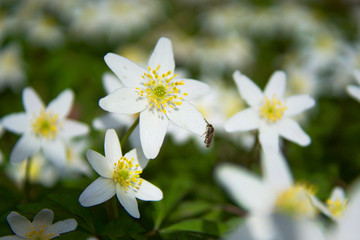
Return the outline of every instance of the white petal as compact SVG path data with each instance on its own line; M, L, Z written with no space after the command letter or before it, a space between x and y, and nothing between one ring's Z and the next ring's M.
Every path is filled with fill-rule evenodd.
M104 142L105 156L110 163L115 163L122 157L122 153L120 143L117 135L115 130L114 129L110 129L106 131L105 140Z
M39 111L43 108L44 108L44 105L42 101L38 95L31 87L28 87L24 89L22 95L22 99L25 110L28 115L36 114L37 115Z
M336 220L333 215L329 210L326 205L316 198L317 197L312 196L311 199L312 204L319 210L324 214L329 217L333 219L334 220Z
M174 109L170 108L166 109L168 110L166 114L171 121L175 123L175 124L196 134L200 136L204 134L206 130L207 126L207 124L203 116L193 105L188 102L184 101L181 105Z
M308 109L313 107L315 105L315 101L313 98L306 94L302 95L298 95L292 96L286 99L285 104L287 108L287 109L285 112L285 116L293 116L303 112L304 111Z
M330 197L330 198L332 201L341 200L341 202L345 201L346 200L346 196L343 188L339 187L335 187L332 191Z
M15 234L19 236L24 237L25 234L31 230L31 223L28 219L21 215L16 212L12 212L7 216L7 220L12 230Z
M254 212L263 210L266 204L268 197L268 193L264 185L260 179L248 171L244 169L234 165L228 164L224 164L216 168L215 173L215 177L219 182L225 189L230 196L238 205L243 206L251 212L256 211Z
M276 192L280 192L285 190L290 187L293 183L293 178L291 172L287 163L285 159L280 152L263 152L262 162L262 169L264 177L264 180L269 187Z
M175 67L175 63L173 53L172 45L170 40L166 38L163 37L159 39L151 56L147 65L153 69L154 69L159 65L160 65L159 74L160 75L169 71L171 71L173 75Z
M86 188L82 193L79 198L79 201L82 206L87 207L96 205L104 202L108 200L115 195L115 183L113 179L108 179L100 177L99 177Z
M244 110L237 113L229 119L226 121L224 126L226 131L229 132L242 131L246 131L253 130L259 128L260 123L259 120L259 113L253 109L249 108Z
M0 240L23 240L24 238L17 237L16 235L10 235L12 236L8 236L0 237Z
M360 101L360 87L358 86L352 85L348 85L346 88L347 91L349 95L356 99L358 101Z
M5 129L6 128L8 131L18 134L24 133L29 127L30 123L28 116L24 113L15 113L6 116L2 119L1 123Z
M103 115L94 119L92 124L95 129L100 130L111 129L109 128L119 129L122 127L126 126L126 122L121 121L121 117L131 117L127 115L124 115L109 113L104 115Z
M136 201L134 192L130 189L127 192L120 184L116 184L116 194L119 201L124 208L132 217L136 218L140 218L140 213L139 213L137 201Z
M101 177L108 178L112 178L113 174L113 167L110 162L109 160L108 160L103 156L97 152L90 149L86 152L86 156L89 162L92 167Z
M130 160L131 159L133 159L133 164L135 165L139 163L138 161L137 150L138 149L132 149L132 150L128 152L123 156L126 158ZM142 170L141 167L140 170Z
M41 146L40 141L33 136L29 134L24 134L18 141L15 145L10 155L10 161L13 163L17 163L23 161L37 151L40 147Z
M144 110L148 104L145 97L141 97L137 95L134 88L120 88L103 98L99 99L99 106L103 109L110 112L122 114L134 114L140 112Z
M124 86L116 76L112 74L108 73L104 73L102 77L102 79L103 85L107 94L109 94L119 88Z
M234 72L233 77L240 93L240 94L245 101L252 107L256 107L261 104L262 99L263 100L264 96L260 88L252 81L246 76L242 74L238 71Z
M183 97L185 99L192 99L200 97L209 93L210 91L210 86L207 84L196 80L188 79L182 79L180 80L184 80L184 85L180 86L179 85L180 94L187 93L186 97L184 94Z
M139 148L136 148L136 153L138 161L140 165L141 169L144 169L147 165L149 161L150 160L146 158L141 147L137 147Z
M42 149L45 156L56 166L61 168L66 166L66 151L64 143L59 139L53 139L55 140L50 140L43 143Z
M41 225L40 226L46 225L47 226L48 226L52 224L54 215L53 211L52 211L49 209L43 209L38 213L36 214L34 218L32 223L34 227Z
M140 139L144 154L145 154L146 158L151 159L155 158L158 154L160 150L162 144L167 130L169 121L167 117L161 112L148 109L140 113Z
M163 198L163 194L161 190L157 187L144 179L139 189L135 194L136 198L146 201L158 201L162 199Z
M51 111L52 113L56 113L58 114L60 119L66 117L69 113L71 109L73 102L74 98L74 94L72 90L68 89L67 89L62 92L54 99L49 103L46 109L46 111Z
M349 198L349 202L347 208L344 212L343 216L338 220L338 228L336 232L336 238L332 238L338 240L340 240L346 239L347 240L358 240L359 238L359 233L360 211L360 182L356 181L352 186L350 191Z
M88 125L85 124L78 121L73 120L69 119L66 119L63 123L62 129L61 130L61 134L64 138L69 139L80 136L88 134L89 130L89 129Z
M275 152L279 151L279 133L276 127L274 126L270 126L264 125L259 128L259 140L264 151L266 152L271 151L271 152L275 151Z
M292 119L288 118L283 118L279 123L278 130L279 128L279 134L283 137L298 144L302 146L306 146L310 144L311 140L309 136L303 131L297 122Z
M283 99L285 91L286 83L286 76L284 72L282 71L278 71L274 72L270 78L270 79L265 88L264 93L267 97L271 98L275 95L278 98Z
M105 55L104 59L106 63L109 67L126 87L135 87L139 86L140 82L142 79L142 75L147 71L133 62L123 57L116 54L110 53L109 53Z
M354 74L355 79L358 84L360 84L360 70L354 70L353 74Z
M75 219L65 219L67 220L59 221L49 227L46 231L46 233L50 233L54 234L55 237L60 235L60 234L72 231L76 229L77 225L77 223Z

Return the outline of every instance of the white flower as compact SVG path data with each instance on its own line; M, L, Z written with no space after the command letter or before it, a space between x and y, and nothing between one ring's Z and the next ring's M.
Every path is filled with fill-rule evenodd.
M40 239L45 240L52 239L58 237L60 234L75 230L77 226L77 223L75 219L68 219L61 221L52 224L53 219L54 215L53 211L47 209L43 209L38 213L36 214L32 222L31 222L26 218L16 212L12 212L7 216L7 220L12 230L16 235L10 236L1 237L0 239L7 240L19 240L23 239L30 240Z
M300 145L305 146L310 144L311 140L309 136L303 131L297 122L290 118L314 106L316 101L308 95L295 95L284 99L286 80L285 72L278 71L273 74L265 88L264 92L247 77L236 70L233 76L237 85L241 95L250 107L236 114L225 123L225 130L229 132L240 131L246 131L259 129L259 136L260 142L264 150L279 150L279 135Z
M92 150L88 150L86 155L91 165L100 176L86 188L79 198L80 204L85 207L92 206L102 203L113 197L116 194L119 201L126 211L134 218L139 218L140 214L138 208L136 198L147 201L157 201L162 199L163 195L161 190L149 182L139 177L144 167L140 166L139 160L148 161L141 154L141 150L134 149L127 153L123 156L118 138L114 129L111 129L106 132L104 145L105 151L105 157L98 153Z
M360 102L360 86L354 85L348 85L346 88L347 91L349 95L353 97L355 99ZM360 84L360 70L355 70L354 73L355 78L358 84Z
M174 72L175 64L173 54L171 41L166 38L160 38L149 60L148 69L145 69L127 59L112 53L108 53L105 57L105 62L123 83L126 87L118 89L99 101L100 107L107 111L122 114L131 114L140 113L140 139L143 150L147 158L152 159L158 155L170 120L176 124L199 135L200 136L204 134L207 125L201 113L191 104L187 100L206 94L209 90L208 85L191 79L181 79L177 80Z
M307 217L311 218L316 216L316 209L312 202L315 200L313 187L299 183L294 183L293 178L284 158L278 153L271 152L271 154L265 154L262 160L263 176L263 180L243 168L228 164L221 165L215 170L216 178L238 205L242 206L249 211L248 223L254 236L258 239L272 239L271 237L275 232L270 219L271 213L278 212L293 216Z
M18 134L22 134L22 136L13 149L10 155L10 161L15 163L20 162L27 158L41 148L45 156L57 166L64 166L66 163L66 154L64 141L74 137L86 134L89 130L87 125L73 120L65 118L70 112L74 96L72 90L64 90L58 97L51 101L46 108L36 92L32 88L28 87L23 90L22 98L25 112L11 114L3 118L2 123L5 129Z

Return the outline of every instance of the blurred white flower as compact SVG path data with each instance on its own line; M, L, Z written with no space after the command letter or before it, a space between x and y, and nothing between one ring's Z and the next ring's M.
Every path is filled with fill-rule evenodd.
M21 57L21 52L20 47L16 44L10 44L0 50L0 90L1 90L8 86L15 90L20 89L26 79L24 71L24 63Z
M7 240L36 239L52 239L57 237L61 234L69 232L75 230L77 226L77 223L75 219L68 219L61 221L52 224L54 216L53 210L48 209L43 209L38 213L36 215L31 223L28 219L14 211L7 216L7 220L12 230L16 235L1 237L0 239Z
M174 73L175 65L171 42L168 38L160 38L149 60L148 69L146 70L127 59L113 53L109 53L104 57L107 64L122 82L126 86L113 92L99 101L100 107L107 111L122 114L133 114L140 113L140 139L143 150L147 158L152 159L158 155L165 136L168 125L170 120L176 124L200 136L205 132L207 125L201 113L191 104L187 100L201 96L209 92L209 88L207 84L191 79L181 79L177 81Z
M256 239L272 239L276 232L270 219L272 213L277 212L288 215L298 217L312 218L317 215L317 210L313 204L315 198L314 193L314 189L309 185L294 182L292 175L283 157L278 153L265 154L261 162L263 171L263 179L261 179L244 168L229 164L224 164L218 167L215 171L215 177L221 185L238 205L243 207L249 211L248 223L252 234Z
M153 20L155 20L161 16L161 6L157 1L147 2L136 0L127 0L123 1L109 0L104 1L85 1L78 5L72 12L71 28L76 35L85 39L89 39L89 37L96 38L103 35L109 36L110 40L116 40L122 37L126 37L133 33L147 28Z
M74 96L74 93L70 90L64 90L59 96L49 103L46 108L37 93L32 88L28 87L23 90L22 98L25 112L11 114L4 117L2 121L4 128L17 134L23 134L12 150L10 157L10 161L14 163L23 161L34 153L40 148L43 150L45 156L56 165L62 167L66 165L66 153L64 141L75 137L87 134L89 130L88 126L77 121L65 118L70 112Z
M246 76L237 71L233 75L241 95L250 107L236 114L225 123L225 130L229 132L244 131L259 129L259 137L261 145L265 151L272 150L279 151L279 135L302 146L309 145L311 141L310 137L303 131L297 122L290 118L314 106L316 101L307 94L292 96L284 99L286 80L285 72L278 71L273 74L265 88L264 92Z
M238 68L245 68L253 63L254 50L251 41L247 38L240 35L232 35L224 37L220 38L212 38L198 39L198 45L192 54L193 58L194 64L200 64L200 68L202 73L212 74L221 73L228 69L232 71Z
M60 45L64 42L64 35L59 26L55 18L48 16L38 16L30 19L26 22L26 36L29 41L33 44L37 46L44 46L50 48L56 47Z
M358 85L350 85L346 86L347 93L355 99L360 102L360 70L355 70L354 73L354 75Z
M138 208L136 198L147 201L158 201L162 199L163 195L161 190L149 182L139 177L143 168L141 165L146 165L147 161L142 154L141 150L135 148L123 156L118 138L114 129L111 129L106 132L104 145L105 153L105 157L98 153L92 150L88 150L86 155L89 162L94 169L100 176L86 188L80 196L79 199L80 204L85 207L93 206L104 202L110 199L116 194L119 201L126 211L134 218L139 218L140 214Z
M28 177L30 183L35 183L40 184L46 187L52 187L56 184L59 179L63 179L76 178L81 174L90 175L92 172L90 167L83 157L84 150L87 145L84 141L70 141L65 143L66 151L66 165L60 168L54 165L50 162L46 160L45 156L40 152L35 153L34 155L30 157L30 163ZM28 162L24 161L19 163L12 163L8 164L5 168L5 172L7 176L13 180L19 187L22 187L25 180L27 163Z
M30 163L28 175L29 182L32 183L40 184L46 187L53 187L60 177L60 173L59 169L50 164L46 159L42 153L38 152L30 157ZM16 183L19 188L23 187L26 175L27 161L25 161L18 163L12 163L8 164L5 168L5 174Z

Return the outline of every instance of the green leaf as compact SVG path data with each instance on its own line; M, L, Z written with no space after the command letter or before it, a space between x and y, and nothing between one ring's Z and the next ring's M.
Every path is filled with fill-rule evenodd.
M136 221L132 220L131 220L127 219L116 219L112 221L109 222L106 226L103 234L107 236L111 239L117 239L121 237L128 236L132 236L132 237L136 236L136 239L141 239L139 233L143 233L145 231Z
M191 187L190 183L182 179L178 179L173 181L169 188L164 190L164 197L161 201L157 202L154 203L155 209L155 229L159 229L163 221L169 214L178 204L186 195L189 191Z
M166 233L178 231L187 231L194 232L203 233L215 236L219 236L220 234L220 228L219 224L214 221L212 221L201 219L190 219L192 220L188 220L177 223L166 228L160 230L160 233Z

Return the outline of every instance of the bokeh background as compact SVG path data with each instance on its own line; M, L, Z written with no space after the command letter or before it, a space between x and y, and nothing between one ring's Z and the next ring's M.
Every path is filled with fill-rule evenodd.
M256 132L237 134L226 133L223 128L225 120L246 107L237 90L232 77L234 71L239 70L263 88L273 72L277 70L285 71L288 78L287 87L288 95L307 93L316 99L316 106L299 117L300 124L313 140L309 147L301 147L285 140L281 146L296 179L306 181L318 187L317 196L324 201L334 186L348 187L360 174L360 103L346 95L346 85L355 83L354 70L360 69L360 4L357 0L277 1L181 0L106 0L102 1L80 0L0 0L0 118L11 113L23 111L21 92L25 86L33 86L46 104L67 87L75 91L75 101L70 117L86 123L92 128L89 135L69 144L68 168L59 170L39 153L33 157L30 175L30 192L23 193L25 164L9 164L9 153L19 137L1 128L0 148L1 152L0 179L0 236L12 234L6 220L9 211L17 211L30 218L43 207L53 209L56 219L75 218L79 224L77 230L60 237L64 239L85 239L94 235L101 239L217 239L240 222L247 213L240 207L235 205L214 180L213 171L220 162L234 162L260 174L259 148L256 144ZM88 164L84 152L90 148L103 154L104 127L94 123L94 119L106 114L98 105L98 100L106 95L102 80L104 73L112 73L103 60L105 53L115 52L145 67L158 38L169 37L173 45L177 72L182 76L206 82L213 88L208 96L193 102L216 129L213 145L208 149L204 148L203 139L179 130L170 130L157 158L150 161L142 176L158 186L164 192L164 200L154 203L139 201L141 220L134 220L119 206L119 217L112 215L112 205L106 203L90 208L82 208L78 202L79 195L97 175ZM123 136L131 124L130 120L117 127L119 138ZM130 150L132 143L128 142L123 148L123 152Z

